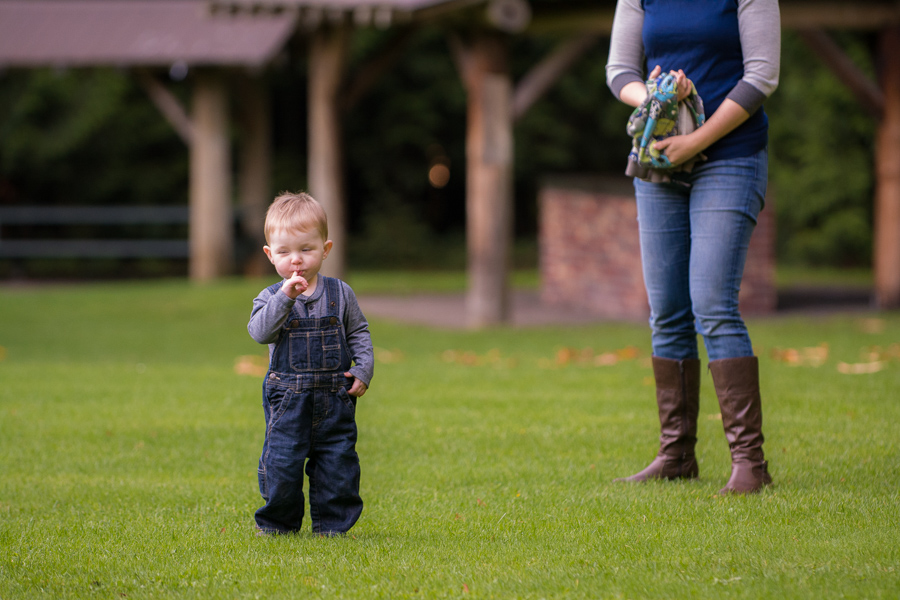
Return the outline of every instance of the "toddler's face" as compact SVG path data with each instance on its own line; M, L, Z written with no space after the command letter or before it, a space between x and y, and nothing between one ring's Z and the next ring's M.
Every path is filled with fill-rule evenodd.
M270 244L264 247L264 251L280 276L287 279L297 274L306 279L308 283L312 286L325 258L332 247L332 242L328 240L323 240L318 230L305 231L289 230L279 230L272 233L269 240Z

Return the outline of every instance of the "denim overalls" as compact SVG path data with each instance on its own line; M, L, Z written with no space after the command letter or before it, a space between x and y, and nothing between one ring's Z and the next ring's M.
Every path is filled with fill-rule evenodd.
M285 533L299 530L304 516L303 466L309 479L309 496L312 528L315 533L334 534L347 532L359 518L363 505L359 493L360 467L356 451L357 431L355 420L356 399L346 392L353 380L343 375L352 366L338 310L339 280L319 275L319 285L325 285L324 295L319 301L328 303L327 317L303 318L295 304L283 326L282 334L273 351L263 388L263 404L267 426L265 440L258 470L260 491L266 503L255 515L257 525L262 531ZM273 293L282 287L279 283L272 286Z

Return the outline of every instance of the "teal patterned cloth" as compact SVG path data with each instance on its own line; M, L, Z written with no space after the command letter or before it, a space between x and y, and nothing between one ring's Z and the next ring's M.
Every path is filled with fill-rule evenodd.
M654 182L670 182L670 174L679 171L690 171L698 160L706 160L702 154L674 168L665 155L653 147L654 142L676 135L689 133L704 123L705 117L702 100L693 85L690 93L682 102L677 102L677 86L675 74L668 74L646 80L647 97L641 105L634 110L628 121L627 132L632 138L632 149L629 155L626 171L627 175Z

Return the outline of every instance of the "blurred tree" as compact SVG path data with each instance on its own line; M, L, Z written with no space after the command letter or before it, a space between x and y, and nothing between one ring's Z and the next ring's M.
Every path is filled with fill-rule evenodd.
M781 262L803 265L866 266L871 264L872 246L872 215L874 184L874 144L877 120L869 116L848 90L808 49L793 33L787 31L783 37L782 68L779 88L765 106L770 119L770 181L774 188L777 215L778 257ZM859 67L875 78L869 37L862 34L843 33L834 37Z
M187 195L187 149L128 73L111 69L90 69L68 70L38 69L9 71L0 76L0 203L61 204L185 204Z

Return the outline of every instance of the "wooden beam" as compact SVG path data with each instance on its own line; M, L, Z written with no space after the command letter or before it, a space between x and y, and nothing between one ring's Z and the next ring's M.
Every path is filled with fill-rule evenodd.
M874 257L875 300L880 309L900 309L900 61L896 60L900 53L900 25L884 29L881 35L880 47L883 69L881 76L884 99L884 114L878 130L876 152L876 172L877 180L875 206Z
M781 24L783 29L817 28L834 29L878 30L885 26L900 23L900 8L897 4L870 0L857 0L853 2L837 1L782 0L780 4ZM606 36L610 35L614 14L614 3L594 8L536 10L525 33L538 35L558 33L589 32Z
M561 42L554 51L531 69L519 82L516 87L513 98L513 120L519 120L536 101L540 99L553 84L588 50L600 40L599 36L592 34L581 34L580 36Z
M191 145L194 135L194 126L187 111L176 96L161 82L146 69L139 68L133 70L135 77L157 108L187 146Z
M211 70L196 72L195 77L193 112L195 134L190 149L190 180L189 193L190 215L190 262L189 271L191 279L197 281L207 281L231 274L233 259L233 212L231 198L231 175L228 106L226 87L221 73Z
M831 69L840 82L846 85L861 105L874 117L880 118L884 109L884 97L877 83L864 74L836 42L824 31L820 29L798 29L797 33L800 38L827 67Z
M249 276L260 276L271 273L272 268L262 249L265 244L264 228L265 212L272 199L271 178L272 167L271 124L272 120L267 87L262 77L255 74L241 74L238 79L238 91L241 108L239 122L242 130L241 145L239 152L239 189L240 223L243 238L253 241L251 252L242 266L243 274Z
M481 33L467 46L458 40L452 42L462 71L467 94L468 113L466 139L467 180L466 187L468 281L466 312L468 325L474 329L503 323L509 320L509 271L512 244L513 190L512 84L509 72L506 41L498 35Z
M614 14L614 6L588 9L559 10L535 12L525 34L539 35L578 32L606 36L610 35Z
M330 276L343 278L346 270L346 239L345 198L343 178L343 164L342 131L338 96L343 78L350 32L349 24L340 24L334 27L318 29L311 37L309 60L309 114L308 175L309 191L324 207L328 215L329 235L334 244L323 270Z
M780 8L782 28L792 29L809 28L872 30L878 30L888 25L900 23L900 7L895 3L874 2L863 0L857 0L852 2L841 1L817 2L804 1L780 2Z

